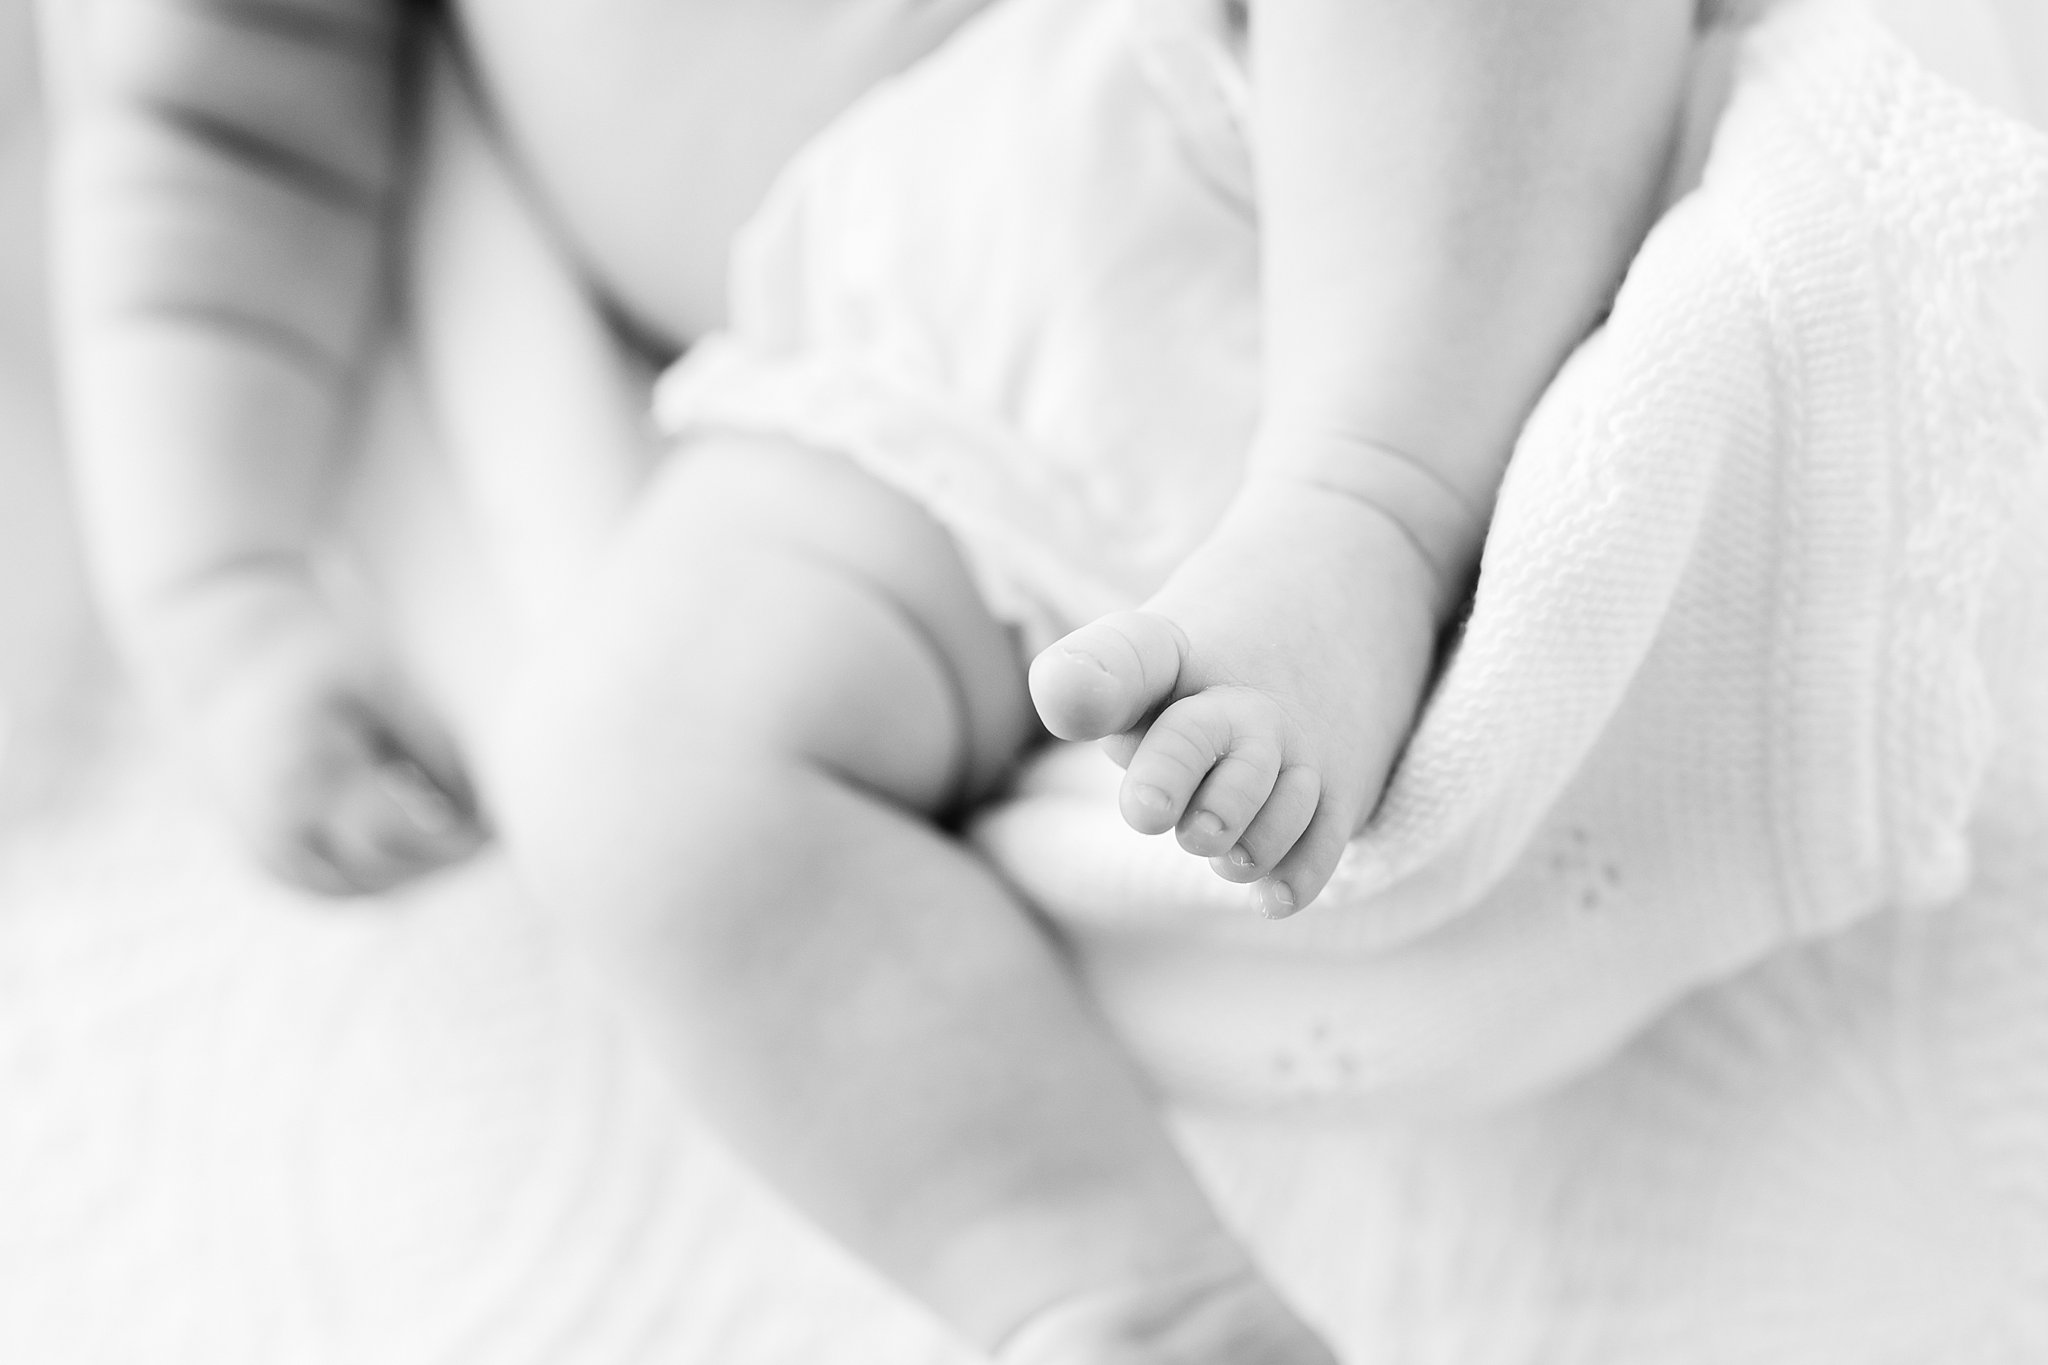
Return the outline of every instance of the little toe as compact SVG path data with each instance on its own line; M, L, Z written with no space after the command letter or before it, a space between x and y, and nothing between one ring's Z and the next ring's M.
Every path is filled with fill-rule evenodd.
M1177 701L1154 719L1127 765L1119 804L1128 823L1144 834L1161 833L1177 826L1199 786L1206 791L1223 763L1238 758L1232 769L1245 769L1236 786L1255 786L1263 769L1268 790L1279 767L1280 750L1274 726L1256 724L1259 699L1241 689L1214 689ZM1218 815L1234 816L1234 826L1241 828L1258 804L1241 798L1233 788Z
M1056 737L1072 740L1096 739L1128 730L1172 696L1188 646L1183 632L1166 617L1134 611L1111 614L1073 632L1041 652L1029 667L1029 690L1043 723Z
M1315 815L1293 847L1273 865L1266 879L1256 890L1258 909L1269 918L1284 918L1310 905L1326 887L1359 823L1355 813L1328 799L1319 805Z
M1320 774L1300 764L1282 768L1268 797L1231 848L1223 856L1211 858L1211 867L1226 880L1247 884L1262 879L1285 857L1308 827L1316 811L1321 791Z

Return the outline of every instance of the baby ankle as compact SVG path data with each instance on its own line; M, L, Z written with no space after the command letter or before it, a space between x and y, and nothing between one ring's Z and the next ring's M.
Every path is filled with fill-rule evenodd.
M1264 459L1253 465L1239 500L1250 508L1270 493L1333 499L1367 513L1380 529L1398 537L1412 550L1432 618L1441 626L1449 621L1470 591L1491 510L1491 498L1484 504L1468 499L1424 463L1390 447L1357 442L1319 456L1296 452Z

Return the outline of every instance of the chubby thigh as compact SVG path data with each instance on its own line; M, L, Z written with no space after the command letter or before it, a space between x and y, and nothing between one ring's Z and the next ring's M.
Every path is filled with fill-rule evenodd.
M584 605L532 666L484 764L486 784L508 753L519 781L561 781L627 797L656 823L649 836L677 837L660 826L661 812L701 806L693 775L758 763L811 767L911 811L937 816L990 789L1040 731L1029 705L1018 642L978 599L953 539L916 504L843 459L780 440L714 435L690 443L665 464L583 597ZM555 769L570 752L569 770L537 775L517 757L542 732Z

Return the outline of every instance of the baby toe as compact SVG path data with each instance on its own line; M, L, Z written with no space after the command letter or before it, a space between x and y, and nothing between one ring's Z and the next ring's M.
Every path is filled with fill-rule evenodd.
M1201 858L1225 857L1235 848L1271 791L1280 768L1275 754L1270 761L1259 761L1233 754L1222 759L1191 800L1175 831L1182 850Z
M1210 860L1212 868L1227 880L1243 883L1261 880L1292 849L1314 817L1321 789L1320 775L1313 769L1298 764L1282 768L1267 799L1226 854Z
M1254 818L1270 798L1281 769L1282 751L1278 737L1261 732L1248 735L1240 733L1226 754L1219 758L1191 799L1178 824L1177 837L1182 849L1201 858L1224 857L1235 847Z
M1174 703L1151 723L1129 760L1120 794L1120 808L1127 823L1143 834L1159 834L1175 826L1197 788L1231 747L1232 729L1226 712L1205 693Z
M1184 634L1168 619L1148 612L1123 612L1106 616L1073 632L1040 653L1029 668L1029 688L1040 717L1055 737L1072 740L1096 739L1128 730L1172 696L1187 646Z
M1355 814L1330 801L1323 801L1294 846L1273 865L1265 881L1256 890L1256 904L1267 918L1284 918L1308 906L1319 896L1330 880L1358 823Z

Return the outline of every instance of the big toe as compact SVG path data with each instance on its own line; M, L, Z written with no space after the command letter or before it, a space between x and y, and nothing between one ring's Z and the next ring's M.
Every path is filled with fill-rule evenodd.
M1029 687L1042 721L1056 737L1071 740L1090 740L1125 732L1172 697L1186 651L1186 636L1172 621L1152 613L1132 611L1108 615L1065 636L1040 653L1030 666Z

